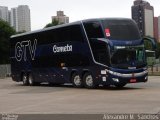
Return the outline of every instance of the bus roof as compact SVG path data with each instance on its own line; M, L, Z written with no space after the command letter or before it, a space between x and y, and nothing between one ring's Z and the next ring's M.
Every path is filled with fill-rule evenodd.
M54 26L46 28L33 31L23 33L15 35L12 35L11 38L18 37L26 35L28 35L41 32L51 30L57 28L65 27L66 26L73 25L80 24L80 21L78 21L76 22L70 23L59 25Z
M83 22L95 21L108 20L132 20L128 18L93 18L91 19L87 19L83 20L70 23L59 25L54 26L42 29L28 32L23 33L15 35L12 35L11 38L18 37L26 35L28 35L41 32L50 30L58 28L65 27L70 25L74 25L81 24Z

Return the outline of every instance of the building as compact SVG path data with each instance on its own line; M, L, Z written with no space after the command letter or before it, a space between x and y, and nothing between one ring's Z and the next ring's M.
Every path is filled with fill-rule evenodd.
M142 0L135 0L134 3L134 5L132 7L132 19L135 20L138 26L142 37L145 36L155 37L154 36L154 26L153 28L154 24L154 8L150 5L151 4L147 2Z
M9 18L8 7L4 6L0 6L0 19L5 20L3 21L9 22Z
M158 43L159 39L159 35L157 34L159 34L158 27L158 17L154 17L154 37L157 41Z
M28 6L26 5L19 5L17 9L17 13L18 27L18 32L27 31L25 32L31 31L31 27L30 16L30 10Z
M10 24L17 32L18 30L18 21L17 8L11 8L10 15Z
M160 15L158 18L158 41L160 44Z
M21 5L15 8L11 8L10 12L8 9L8 7L2 6L0 6L0 19L1 19L8 22L17 32L21 32L26 31L26 32L31 31L31 25L30 14L30 10L28 6L26 5Z
M69 17L67 17L66 14L65 16L63 11L57 11L57 16L53 16L52 19L52 21L56 20L60 23L58 24L64 24L69 23Z

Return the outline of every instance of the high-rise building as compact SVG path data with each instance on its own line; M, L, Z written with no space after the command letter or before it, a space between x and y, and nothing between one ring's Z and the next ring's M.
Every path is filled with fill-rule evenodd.
M8 7L4 6L0 6L0 19L5 20L3 21L9 22L9 18Z
M57 11L57 16L52 16L52 21L55 20L56 20L60 23L58 24L62 24L69 23L69 17L67 17L66 14L65 16L63 11Z
M26 5L19 5L19 6L15 8L11 8L10 12L8 9L8 7L2 6L0 6L0 19L1 19L8 22L17 32L21 32L26 31L26 32L31 31L31 27L30 14L30 10L28 6Z
M17 32L18 30L18 21L17 8L11 8L10 15L10 24Z
M27 31L31 31L31 27L30 16L30 10L28 6L26 5L19 5L17 9L17 13L18 23L18 30L19 32L24 31L29 32Z
M158 28L158 17L154 17L154 37L157 41L158 42L159 37L158 33L159 35Z
M155 37L154 36L154 29L153 25L154 19L154 8L150 5L151 4L147 2L142 0L135 0L134 3L134 5L132 7L132 19L135 20L138 26L142 37L145 36Z
M160 44L160 15L158 18L158 41Z

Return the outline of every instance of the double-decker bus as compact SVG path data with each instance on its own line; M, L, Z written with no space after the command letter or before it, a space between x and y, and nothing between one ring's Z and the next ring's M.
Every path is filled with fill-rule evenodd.
M12 78L14 81L21 82L22 81L24 85L34 85L39 84L43 82L47 82L51 84L57 84L72 83L74 87L79 87L94 88L99 85L113 85L117 87L124 87L127 83L131 83L146 82L148 79L148 75L146 58L145 54L144 41L141 37L138 28L136 24L133 20L125 18L101 18L97 19L89 19L61 25L56 26L36 31L21 34L12 36L10 40L11 44L11 68Z

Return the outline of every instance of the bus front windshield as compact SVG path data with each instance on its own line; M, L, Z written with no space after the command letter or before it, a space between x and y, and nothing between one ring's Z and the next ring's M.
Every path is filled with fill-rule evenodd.
M114 40L126 40L128 41L132 40L136 40L141 39L137 25L131 20L126 19L124 20L118 19L114 20L110 19L112 20L108 19L110 20L103 20L102 23L104 28L105 34L107 39Z
M144 46L142 45L138 46L115 46L113 51L111 53L111 63L113 67L128 69L131 68L140 68L145 66L146 64L145 53Z

